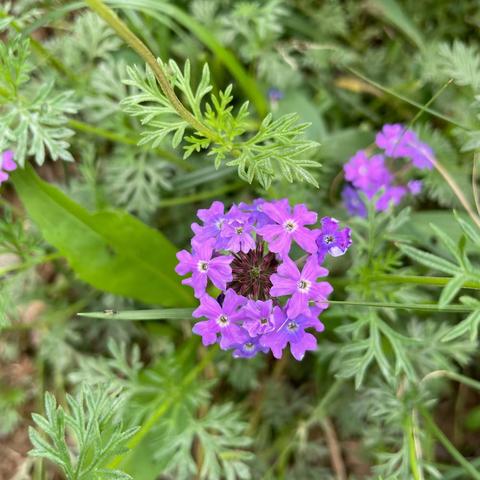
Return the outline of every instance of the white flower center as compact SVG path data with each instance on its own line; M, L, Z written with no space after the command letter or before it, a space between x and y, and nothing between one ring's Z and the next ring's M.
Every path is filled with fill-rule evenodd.
M307 293L309 290L311 286L311 282L308 280L302 279L297 283L297 287L299 291L303 293Z
M209 267L209 262L201 260L197 262L197 268L200 273L205 273L208 271Z
M254 345L252 342L246 342L243 347L244 351L249 352L253 351L255 346Z
M290 321L287 325L287 329L292 333L298 330L298 323L294 321Z
M368 170L365 166L361 166L358 171L361 176L365 176L368 172Z
M235 232L237 235L241 235L243 232L243 227L237 227L235 228Z
M329 245L330 244L334 242L334 236L332 235L325 235L323 238L325 244Z
M226 315L222 314L217 318L216 322L221 328L226 327L229 323L228 317Z
M287 231L289 233L293 233L298 227L297 223L292 219L288 219L284 222L283 226L286 232Z
M218 220L215 223L216 226L218 230L222 230L224 223L224 219L222 218Z

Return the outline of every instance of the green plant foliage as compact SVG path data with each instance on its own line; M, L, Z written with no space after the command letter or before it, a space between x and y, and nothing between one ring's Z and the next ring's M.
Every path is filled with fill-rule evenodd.
M38 225L47 241L57 248L69 261L79 277L100 289L138 299L147 303L170 305L188 305L192 302L189 292L177 283L174 268L176 263L175 254L176 250L162 235L123 212L108 211L91 214L54 187L40 180L31 168L13 174L17 191L31 217ZM153 254L158 258L154 261L148 260Z
M113 418L122 400L116 393L109 393L105 387L93 389L85 386L77 396L67 395L68 412L62 406L58 406L55 398L47 392L45 396L45 417L38 414L32 415L36 428L30 427L29 432L30 439L34 448L30 451L30 455L44 458L58 465L68 480L105 479L128 479L133 478L119 470L104 468L105 463L115 455L126 451L125 444L139 428L135 427L124 430L121 424L113 422ZM75 447L70 446L67 440L67 434L71 434L75 440ZM40 432L48 437L43 438Z
M195 152L210 148L208 155L213 155L216 169L225 161L227 166L237 166L239 177L250 183L256 178L264 188L268 188L278 173L289 182L305 181L318 187L317 181L308 169L319 167L318 163L308 158L307 153L317 144L304 138L304 134L309 124L298 124L298 116L294 114L287 114L275 120L269 115L263 120L257 133L245 140L239 138L247 131L248 102L244 103L234 116L230 85L218 97L214 95L203 105L206 96L211 91L209 67L204 65L201 78L195 91L191 86L191 67L187 60L183 73L175 62L171 60L168 65L171 85L176 88L183 94L190 109L197 120L208 127L213 134L206 137L203 132L196 131L194 135L184 136L189 123L179 115L168 99L160 89L153 73L148 66L143 73L137 66L128 70L130 77L125 83L138 89L140 93L128 97L122 101L126 112L141 119L141 123L149 128L143 133L140 144L149 143L154 147L159 145L167 135L172 135L172 146L177 147L184 138L186 142L184 158L188 158ZM159 64L165 69L165 65L158 59Z
M77 106L72 100L73 92L67 91L58 93L54 91L54 81L47 81L38 87L34 87L31 81L32 66L29 60L30 52L29 41L18 36L11 41L0 44L0 104L2 108L0 115L0 123L3 129L2 138L0 142L0 149L4 150L8 147L14 148L17 162L23 167L26 156L34 156L37 164L42 165L47 154L54 160L61 159L67 161L74 161L69 149L69 144L67 140L74 132L66 127L67 116L76 112Z

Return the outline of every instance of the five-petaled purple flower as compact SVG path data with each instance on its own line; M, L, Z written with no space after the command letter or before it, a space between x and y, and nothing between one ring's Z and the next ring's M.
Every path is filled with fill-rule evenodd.
M195 318L205 317L193 326L193 332L201 336L205 345L218 343L223 350L232 350L234 358L248 358L271 350L278 359L288 344L295 359L301 360L307 350L314 350L317 344L314 335L305 331L308 327L322 332L324 326L317 318L328 306L328 297L333 290L329 282L318 282L319 278L327 275L329 271L321 266L327 253L336 256L345 253L351 243L349 229L341 229L336 219L324 217L320 229L306 227L316 223L318 215L302 204L291 207L286 199L269 202L258 198L251 204L233 205L227 212L221 202L214 202L210 208L198 211L204 225L193 224L192 254L185 250L177 254L179 261L176 270L180 275L193 274L182 282L192 287L201 305L192 313ZM296 262L290 257L293 241L307 254L299 254ZM212 286L220 290L220 294L211 290ZM305 265L300 269L296 264ZM218 295L216 300L211 295Z
M191 286L194 290L195 295L198 299L206 292L207 283L209 278L218 289L225 290L228 282L232 281L232 270L229 264L233 261L233 256L217 256L212 258L214 250L214 241L211 239L204 241L192 241L193 251L191 255L187 250L183 250L177 253L177 258L180 262L175 269L178 274L183 275L188 273L192 273L191 277L183 280L182 283Z
M9 176L9 172L14 171L17 167L17 166L14 160L14 154L12 150L7 150L2 153L2 156L0 162L0 184L8 180Z
M274 312L275 332L264 335L259 342L264 346L270 348L275 358L280 359L284 349L289 343L291 352L295 359L302 360L307 350L315 350L317 347L317 341L314 335L305 331L306 328L313 328L318 332L322 332L324 328L323 324L315 316L301 315L293 318L286 315L284 311L276 306Z
M294 207L293 211L286 200L263 204L263 211L273 222L260 228L257 231L269 244L270 251L277 253L283 258L289 253L293 239L302 248L309 253L313 253L317 250L315 239L315 235L313 231L304 226L314 224L317 220L317 213L308 211L304 204L299 204Z
M326 282L317 282L317 278L328 276L328 270L320 266L316 257L311 255L307 260L301 272L296 264L290 258L285 257L283 263L278 267L277 274L272 275L271 279L273 285L270 291L271 295L275 297L291 296L287 304L287 313L290 318L294 318L303 313L308 315L309 307L309 302L325 298L328 294L330 290L330 285Z
M228 348L235 344L241 343L246 340L247 336L244 330L240 326L240 322L242 315L238 308L245 303L244 297L237 295L232 289L228 289L223 300L222 305L216 300L206 294L200 299L200 306L192 313L195 318L205 317L207 320L196 323L193 328L193 332L201 336L204 345L209 345L216 342L218 333L221 336L220 343L221 348Z
M318 249L318 262L321 264L324 260L327 253L334 257L342 256L350 246L352 242L351 237L351 230L348 228L340 229L339 222L337 219L330 217L323 217L321 221L321 228L318 232L318 236L316 241Z

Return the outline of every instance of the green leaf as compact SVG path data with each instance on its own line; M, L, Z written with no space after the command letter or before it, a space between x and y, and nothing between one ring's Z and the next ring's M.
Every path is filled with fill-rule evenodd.
M399 248L402 252L417 262L422 264L430 268L443 272L454 275L459 272L459 268L454 264L448 261L436 256L432 254L407 245L400 245Z
M389 23L396 27L410 39L419 49L423 49L425 44L423 37L420 31L412 21L411 22L410 16L405 13L400 3L395 0L370 0L370 3L375 11Z
M15 187L30 216L37 225L47 241L58 249L66 258L79 277L99 289L139 300L146 303L170 306L191 306L193 298L186 288L181 285L180 278L174 273L176 248L159 232L155 231L133 217L123 212L111 211L102 211L93 214L71 200L59 190L43 181L38 177L32 168L28 167L24 170L18 170L11 176Z
M439 301L439 306L443 307L449 304L462 287L466 280L467 280L463 274L459 274L452 278L445 287L442 292Z

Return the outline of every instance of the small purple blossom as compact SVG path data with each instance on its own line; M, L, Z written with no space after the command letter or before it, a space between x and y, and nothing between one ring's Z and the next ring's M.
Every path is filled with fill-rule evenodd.
M17 166L14 160L14 154L12 150L7 150L2 153L2 158L0 164L0 184L8 180L9 176L8 172L16 170Z
M264 353L268 353L269 348L260 344L261 336L256 337L252 337L246 338L243 342L232 345L233 353L233 358L251 358L255 356L258 352Z
M284 311L280 307L275 307L274 311L275 331L261 337L260 342L263 346L270 348L275 358L280 359L287 344L289 344L291 352L295 359L302 360L307 350L315 350L317 347L317 341L314 335L305 331L306 328L313 328L318 332L322 332L324 328L323 324L315 317L311 317L306 315L302 315L292 318L286 315Z
M269 100L273 103L275 103L283 99L284 97L284 95L282 91L276 88L272 88L274 87L268 89L268 96Z
M248 358L272 350L275 357L280 358L287 344L296 360L302 359L306 351L315 349L317 344L314 336L304 330L311 327L321 333L323 326L318 317L328 306L328 297L333 290L329 283L318 279L327 275L328 271L320 265L327 253L337 256L345 252L351 242L348 228L340 229L337 220L326 216L322 221L321 228L307 227L316 223L317 215L302 204L291 207L287 199L268 202L258 198L251 204L233 205L227 213L222 203L214 202L210 208L198 211L203 225L193 224L192 253L182 249L177 255L179 262L175 270L181 275L192 274L181 282L192 287L201 305L192 313L195 318L203 318L194 325L193 332L201 336L204 345L219 343L222 349L232 351L235 358ZM296 242L307 258L302 270L289 256L292 242ZM211 284L221 290L216 300L206 292ZM302 253L297 263L303 262Z
M200 298L205 292L209 278L218 289L225 290L227 283L232 280L232 270L229 264L233 261L233 256L222 256L212 257L214 250L214 239L203 242L194 241L192 254L185 250L183 250L177 253L177 258L180 262L177 266L175 270L179 275L185 275L188 273L192 273L191 277L183 280L182 283L190 286L194 289L195 297Z
M412 180L407 183L407 187L409 191L412 195L418 195L421 193L423 186L423 182L419 180Z
M307 207L303 204L296 205L292 211L291 207L284 201L277 201L279 202L270 203L263 205L263 210L275 223L261 227L257 231L269 244L270 251L277 253L283 258L288 255L293 240L302 248L309 253L314 253L317 249L314 232L304 226L314 224L317 220L317 214L313 212L308 211Z
M246 253L255 248L256 244L252 236L253 230L253 224L249 219L248 213L242 212L238 206L233 206L227 217L228 220L223 227L220 235L225 239L224 248L236 253L240 251Z
M193 328L193 332L201 336L204 345L209 345L216 342L218 334L220 334L220 348L227 349L233 345L242 343L248 339L245 331L240 325L242 314L239 309L245 302L244 298L236 294L232 289L228 289L222 304L208 295L204 295L200 300L200 306L192 313L195 318L205 317L207 320L196 323Z
M325 297L325 288L330 285L326 282L317 282L317 278L327 276L328 270L320 266L315 256L311 256L307 260L301 272L295 263L290 258L285 257L283 263L279 266L276 274L272 275L272 287L269 293L275 297L279 297L291 295L287 307L287 314L291 319L303 313L308 313L310 301L314 301Z
M273 308L273 300L261 301L257 301L249 300L244 310L245 319L243 325L244 327L252 337L270 332L274 329Z
M376 202L375 207L377 211L384 211L391 207L399 204L408 191L406 187L400 186L390 186L385 189L385 191Z
M420 169L432 169L434 165L433 160L434 156L433 151L428 145L420 141L416 133L400 124L386 124L376 136L376 143L379 148L383 149L388 156L394 158L407 158L411 160L413 165Z
M360 197L357 190L350 185L346 185L342 191L342 197L345 207L350 215L354 216L365 217L367 216L367 208L365 204Z
M435 163L434 154L430 146L420 141L416 133L400 124L386 124L376 136L376 145L383 150L382 154L375 154L369 158L364 150L358 151L344 166L345 179L351 183L342 190L342 197L346 208L350 214L363 217L367 217L367 207L358 192L363 192L368 199L373 199L376 195L375 204L375 210L382 211L397 205L408 195L418 195L422 188L422 182L418 180L402 181L402 177L414 167L421 169L432 169ZM397 170L397 175L386 162L387 158L394 159L404 159L411 163Z
M364 151L359 151L344 165L345 179L353 184L357 188L364 192L368 198L372 198L377 193L379 189L391 182L392 176L385 164L385 158L381 155L374 155L369 159Z
M337 257L343 255L351 245L351 230L348 228L340 229L338 220L331 217L323 217L321 221L321 228L318 232L318 236L316 240L318 251L317 253L318 257L318 263L321 264L324 260L327 253L334 257Z

